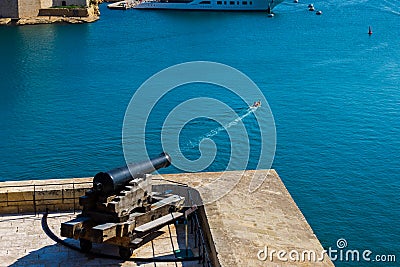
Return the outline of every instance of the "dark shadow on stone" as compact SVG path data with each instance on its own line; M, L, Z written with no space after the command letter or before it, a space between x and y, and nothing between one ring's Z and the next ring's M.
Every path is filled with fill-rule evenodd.
M153 184L153 190L154 192L165 193L169 193L185 197L185 201L184 206L186 207L190 207L194 204L198 206L202 206L203 202L201 197L199 193L196 189L189 187L185 185L168 183L169 184Z
M80 251L78 240L70 239L61 239L50 230L47 224L47 214L44 214L42 220L42 228L49 238L58 243L53 245L49 245L33 251L17 260L12 266L84 266L88 265L93 266L119 266L125 261L119 258L118 247L113 245L105 244L100 244L94 243L91 252L93 253L84 253ZM183 261L176 258L172 249L170 254L151 258L142 258L138 257L129 259L139 266L143 264L149 264L149 262L166 262ZM176 233L178 240L178 246L175 250L179 249L181 250L185 249L185 245L179 240L184 240L183 232L179 231ZM182 262L182 266L194 266L199 261L192 258L190 261ZM166 232L161 231L156 231L149 238L149 242Z
M98 261L100 266L119 266L124 260L106 259L100 259L68 248L64 246L59 244L50 245L31 252L27 255L17 260L14 264L9 265L13 267L20 266L77 266L96 265ZM99 246L95 246L95 250L99 250Z

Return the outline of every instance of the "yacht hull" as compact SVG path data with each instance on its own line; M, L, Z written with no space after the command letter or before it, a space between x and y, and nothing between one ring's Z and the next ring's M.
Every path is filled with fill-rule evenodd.
M272 10L276 6L284 0L258 0L246 1L242 0L238 1L224 1L210 0L212 1L197 0L190 2L185 3L160 1L147 0L138 4L133 8L140 9L163 9L186 10L197 10L220 11L263 11Z

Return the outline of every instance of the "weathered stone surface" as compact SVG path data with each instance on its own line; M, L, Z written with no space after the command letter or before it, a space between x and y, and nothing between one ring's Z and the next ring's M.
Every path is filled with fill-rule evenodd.
M225 173L227 179L239 180L237 185L220 199L205 205L203 215L208 227L208 237L213 245L211 251L216 259L216 263L224 266L334 266L326 255L322 262L308 261L279 261L276 253L272 260L269 256L264 262L258 259L257 254L267 246L269 251L273 250L277 251L281 250L288 252L295 250L300 254L305 251L314 251L319 256L323 249L314 233L277 174L274 170L258 170L260 171L230 172ZM210 184L221 176L221 173L186 173L157 176L152 177L155 184L170 184L167 180L186 184L195 188L201 185ZM26 253L34 250L34 257L38 257L36 252L42 250L46 252L47 245L37 243L32 249L32 238L29 234L23 242L29 243L19 243L19 250L24 247L29 251L24 254L13 250L12 255L0 251L0 260L4 260L5 264L14 262L21 257L31 259ZM60 256L52 259L50 254L47 258L47 264L52 263L56 260L55 264L72 259L76 265L89 263L72 252L65 252L64 248ZM0 195L6 191L1 186L7 184L21 185L23 183L29 187L34 183L39 187L40 183L46 184L55 183L71 183L71 179L64 180L12 182L0 183ZM6 237L13 234L13 226L6 224L12 222L7 215L4 220L5 227L0 217L0 246L6 247L9 241L3 244L3 231ZM248 190L248 186L254 175L266 178L260 187L251 194ZM33 231L32 236L40 235L40 225L23 227L22 235L26 231ZM69 204L47 205L52 210L67 208ZM206 195L210 191L202 190L200 196L205 199L211 197ZM44 258L31 263L37 265L46 264ZM97 266L103 266L109 263L100 260ZM17 213L19 207L6 207ZM183 193L188 192L188 187L180 187ZM92 260L89 264L96 267L96 260ZM45 210L46 206L39 206L38 210ZM90 183L91 177L82 180ZM28 263L23 260L18 260L19 263ZM20 191L24 191L23 187L18 187ZM72 179L77 183L80 179ZM142 256L141 251L137 256ZM2 231L2 227L7 230ZM214 185L219 188L218 184Z
M59 0L0 0L0 18L29 18L38 16L40 9L47 9L56 6L62 6L66 4L70 6L73 5L78 6L82 6L82 11L71 11L71 15L79 17L84 15L85 11L90 16L94 14L98 16L99 15L98 8L98 1L94 0L69 0L65 1ZM60 16L64 15L68 16L68 12L66 13L64 12L57 14L58 11L54 11L56 14L48 13L48 15L55 16L53 15Z
M5 206L1 207L1 209L2 213L9 214L15 213L19 213L19 207L17 206Z
M94 14L94 8L92 7L89 7L85 8L41 8L39 11L38 15L41 16L45 16L50 17L48 16L67 17L84 17L93 16Z
M43 231L41 227L41 216L27 215L9 215L0 217L0 266L124 266L139 266L143 267L166 266L189 266L198 267L203 266L198 261L183 263L176 263L172 262L162 263L145 263L141 262L137 263L120 260L99 258L95 258L63 246L56 243L47 236ZM162 234L153 241L148 243L134 251L133 257L138 257L149 258L154 257L167 258L173 258L173 249L184 249L184 225L170 225L171 237L170 237L168 227L161 228ZM65 213L54 213L49 215L48 222L49 227L56 235L60 236L60 227L61 223L75 218L76 214L63 212ZM103 253L116 256L119 249L115 246L94 244L93 251L99 253ZM194 248L194 236L189 234L189 245ZM79 241L70 239L68 242L79 247Z
M0 25L6 25L10 23L11 22L11 18L0 18Z
M216 255L221 266L334 266L326 254L322 262L312 260L298 261L282 261L277 259L276 252L272 261L269 256L265 261L258 260L257 253L267 246L269 250L282 250L288 253L294 249L300 253L309 250L315 251L319 258L323 250L319 241L279 177L275 170L257 170L259 171L231 172L225 172L226 178L239 181L235 187L220 199L211 203L206 204L204 208L215 249ZM186 184L190 186L210 183L220 177L221 173L186 173L182 174L161 175L165 179ZM265 179L261 186L252 193L248 190L250 182L254 175ZM206 192L202 192L201 197L206 198ZM157 175L152 179L157 181Z
M45 211L47 207L51 211L79 209L79 197L85 194L86 190L92 186L92 178L80 178L78 179L60 179L29 181L20 181L0 182L0 214L13 213L33 212L35 211Z
M99 18L98 16L78 17L49 17L40 16L36 17L26 18L22 18L15 24L20 26L25 25L44 24L59 23L67 23L74 24L89 23L97 21Z

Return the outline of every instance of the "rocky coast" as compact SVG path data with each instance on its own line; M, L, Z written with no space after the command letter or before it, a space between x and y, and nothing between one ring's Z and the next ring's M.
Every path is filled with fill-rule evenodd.
M0 25L20 25L18 26L27 25L59 23L79 24L84 23L89 23L97 21L100 17L100 13L98 5L101 2L97 1L92 3L89 7L71 8L45 8L39 10L38 16L33 16L17 18L0 18Z

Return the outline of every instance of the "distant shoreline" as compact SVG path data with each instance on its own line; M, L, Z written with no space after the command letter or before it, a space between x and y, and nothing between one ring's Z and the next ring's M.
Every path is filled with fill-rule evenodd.
M88 7L71 9L69 8L48 8L39 10L38 16L29 17L13 18L0 18L0 25L12 25L21 26L25 25L48 24L59 23L74 24L91 23L96 21L100 19L100 14L98 6L98 2Z

